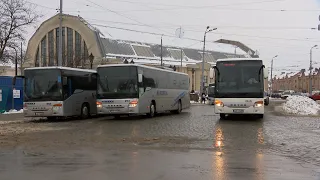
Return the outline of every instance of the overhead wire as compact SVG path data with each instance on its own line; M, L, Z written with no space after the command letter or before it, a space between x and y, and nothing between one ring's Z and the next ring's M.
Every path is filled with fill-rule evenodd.
M197 6L177 6L174 8L155 8L151 9L133 10L129 10L125 12L132 12L137 11L141 12L146 11L168 11L172 10L189 9L205 9L209 8L224 7L230 6L245 5L254 4L267 3L274 2L287 1L285 0L262 0L264 1L259 1L243 2L237 3L225 4L215 5Z
M54 10L55 10L56 12L57 8L54 8L46 6L36 3L30 1L24 0L28 3L31 4L44 8Z
M99 4L96 3L91 1L92 0L85 0L103 9L103 10L107 10L106 11L114 13L120 16L130 20L133 21L134 21L143 25L146 25L152 28L154 28L160 31L162 31L170 34L172 33L168 32L162 30L158 28L156 28L154 27L143 23L130 17L128 17L120 13L104 7Z
M98 24L93 24L95 23L91 24L97 26L102 27L116 29L121 30L134 32L139 33L154 35L160 36L164 36L169 37L176 38L176 36L168 34L157 33L153 32L143 31L137 30L126 28L117 27L113 26L104 25ZM192 38L182 38L185 39L195 41L203 42L201 40Z

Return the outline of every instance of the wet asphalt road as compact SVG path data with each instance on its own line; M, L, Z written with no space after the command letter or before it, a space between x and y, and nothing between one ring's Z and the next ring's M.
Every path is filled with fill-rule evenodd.
M19 117L7 123L0 122L0 179L94 179L135 179L139 180L160 179L183 179L187 180L202 179L291 179L320 179L320 118L283 116L275 112L273 106L268 107L264 120L256 120L249 117L243 117L239 119L221 120L214 114L212 106L204 105L193 105L192 108L179 115L164 114L152 119L133 117L116 120L107 117L87 120L74 120L51 122L45 120L29 121L19 121ZM277 105L280 102L272 102Z

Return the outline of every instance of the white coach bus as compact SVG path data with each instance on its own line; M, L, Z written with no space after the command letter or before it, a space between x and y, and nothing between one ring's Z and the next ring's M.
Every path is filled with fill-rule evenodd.
M97 80L96 75L96 71L83 69L60 67L36 67L32 68L26 68L24 71L24 94L24 107L23 109L25 117L46 117L49 119L55 119L58 117L63 117L80 116L85 119L92 115L97 114L96 99Z
M264 114L264 80L267 79L268 75L262 60L253 58L236 58L232 59L223 59L217 60L215 68L215 113L220 114L220 119L225 119L227 115L233 114L237 115L242 114L249 114L256 115L260 118L263 118Z
M98 78L97 102L98 114L112 115L117 118L121 115L135 115L146 114L150 117L153 117L157 113L168 111L179 113L183 110L190 107L189 84L189 78L187 74L177 72L160 68L134 64L117 64L113 65L102 65L97 68Z

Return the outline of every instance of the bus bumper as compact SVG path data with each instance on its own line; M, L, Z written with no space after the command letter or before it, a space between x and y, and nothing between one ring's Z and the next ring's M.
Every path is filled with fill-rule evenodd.
M49 102L26 102L24 103L23 112L25 117L60 117L64 115L63 110L63 102L53 101L52 102L48 101Z
M139 105L137 104L130 104L127 102L118 102L111 104L107 101L109 100L98 100L99 103L97 103L97 110L98 114L103 115L123 115L134 114L138 114L139 112ZM129 100L130 102L133 100Z
M215 106L215 113L218 114L264 114L264 106L260 107L253 107L253 106L246 108L237 108L223 107Z
M260 98L225 98L217 99L216 97L215 101L215 105L214 110L215 108L215 113L220 114L264 114L264 99Z

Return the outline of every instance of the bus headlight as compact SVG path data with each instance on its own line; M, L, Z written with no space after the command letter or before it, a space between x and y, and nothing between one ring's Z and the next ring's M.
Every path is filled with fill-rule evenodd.
M97 101L96 103L97 107L98 108L102 108L102 103Z
M264 103L264 101L258 101L254 103L254 107L259 108L259 107L263 107Z
M54 111L58 111L62 108L62 104L55 104L54 103L53 108Z
M132 108L136 107L138 105L138 101L136 100L134 100L129 103L129 107Z
M219 107L223 107L224 106L223 102L219 100L215 100L215 105Z

